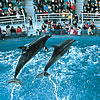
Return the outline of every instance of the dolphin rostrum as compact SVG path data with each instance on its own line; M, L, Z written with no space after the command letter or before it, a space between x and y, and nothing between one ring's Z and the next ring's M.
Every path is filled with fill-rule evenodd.
M16 68L15 73L14 79L9 80L8 83L8 84L11 83L17 83L22 84L22 82L18 79L16 78L21 69L21 67L22 69L24 65L34 56L44 47L45 47L45 44L48 39L48 38L52 37L49 35L46 35L42 36L37 39L31 43L27 46L22 46L18 48L22 49L22 53Z
M45 67L43 72L39 74L34 78L36 78L40 76L48 76L51 74L47 73L48 68L58 60L68 51L72 44L75 40L71 39L70 40L66 40L59 45L60 46L53 45L54 49L53 53L51 57Z

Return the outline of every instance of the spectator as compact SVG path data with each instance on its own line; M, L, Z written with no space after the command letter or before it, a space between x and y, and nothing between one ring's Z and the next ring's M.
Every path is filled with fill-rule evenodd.
M0 39L3 40L5 39L5 34L2 34L2 30L0 26Z
M87 12L89 12L90 14L91 8L91 7L89 3L88 4L86 7Z
M24 24L22 27L22 34L25 35L27 34L27 29Z
M73 15L75 15L75 6L72 2L72 6L71 7Z
M73 35L78 35L78 30L76 26L73 32L75 34Z
M13 33L16 33L16 30L13 25L10 30L12 34Z
M19 25L16 30L16 34L20 36L22 34L22 30Z
M20 14L26 16L26 14L25 9L21 6L20 10Z
M92 30L93 30L95 26L93 21L90 26Z
M76 35L81 35L81 31L82 32L80 25L78 28L78 34Z
M1 7L0 9L0 16L4 16L4 13Z
M91 27L89 27L88 31L88 35L94 34L93 33Z
M70 35L74 35L73 34L74 31L72 25L68 31Z
M16 30L13 25L10 30L11 32L11 37L14 38L16 37Z
M73 25L76 26L77 26L77 18L76 20L75 16L73 16Z
M10 7L9 9L8 7L8 11L11 17L12 16L14 15L12 7Z
M33 24L32 19L33 21L32 16L30 16L29 21L29 30L31 26L32 28L33 30Z
M57 29L62 29L62 27L60 23L58 23Z
M8 24L6 27L6 32L9 37L11 35L10 26Z
M46 28L46 26L43 22L42 27L42 32L44 32Z
M56 22L54 22L53 27L54 25L54 29L57 29Z

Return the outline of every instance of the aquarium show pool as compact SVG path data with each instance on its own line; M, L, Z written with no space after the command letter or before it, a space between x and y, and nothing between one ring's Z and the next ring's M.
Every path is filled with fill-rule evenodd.
M94 36L52 36L51 38L47 40L46 45L49 50L48 52L45 52L43 48L36 56L35 56L23 67L18 76L18 80L19 78L22 82L23 84L21 87L19 84L15 83L8 84L9 80L14 77L15 70L19 59L21 54L21 50L17 47L22 46L28 44L34 40L34 38L22 38L18 39L0 40L0 100L100 100L100 37ZM72 39L76 40L72 45L68 53L66 53L48 69L48 73L50 73L50 77L42 77L35 79L36 75L43 71L45 66L47 63L53 52L54 48L50 47L53 45L57 45L67 39Z

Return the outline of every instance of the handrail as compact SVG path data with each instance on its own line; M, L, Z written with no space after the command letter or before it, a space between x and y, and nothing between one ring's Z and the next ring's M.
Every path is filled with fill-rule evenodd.
M38 15L52 15L55 14L53 15L65 14L73 14L71 13L49 13L47 14L35 14Z
M19 15L19 17L18 19L16 15L14 16L6 16L0 17L0 23L6 23L11 22L9 23L13 24L13 22L17 22L21 21L25 23L25 16L23 15Z
M87 19L88 20L96 21L94 20L96 19L100 19L100 14L94 13L81 13L82 15L82 24L83 22L83 21ZM87 17L87 15L88 15L88 16Z
M34 26L37 26L37 22L39 21L50 20L48 19L55 20L57 19L61 22L62 19L66 19L64 20L68 19L67 20L70 19L71 19L71 26L72 24L72 13L50 13L46 14L35 14L36 21L36 25ZM64 16L63 17L63 15L64 15ZM69 16L70 16L70 17L69 18Z

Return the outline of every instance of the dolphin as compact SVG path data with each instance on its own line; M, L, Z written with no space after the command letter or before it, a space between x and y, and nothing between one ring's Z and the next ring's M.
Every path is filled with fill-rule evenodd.
M44 76L48 76L51 74L47 73L48 68L58 60L68 51L72 44L75 40L71 39L63 41L60 45L59 43L59 46L53 45L54 49L53 53L51 57L45 67L43 72L39 74L35 77L36 80L37 77Z
M52 37L49 35L46 35L42 36L38 38L27 46L22 46L18 48L21 49L22 49L22 53L16 68L15 73L14 79L9 80L8 83L8 84L11 83L20 83L18 84L22 85L22 82L18 79L16 78L18 74L25 64L34 56L44 47L45 47L45 44L48 39L48 38Z

